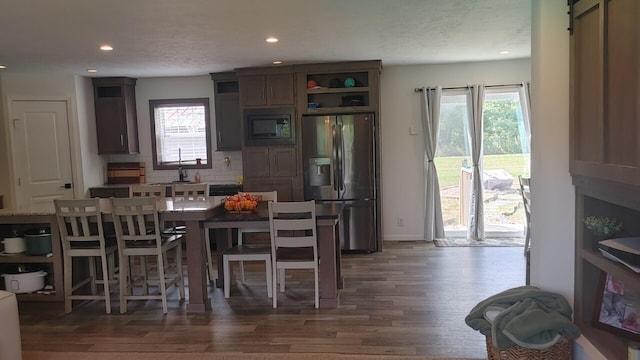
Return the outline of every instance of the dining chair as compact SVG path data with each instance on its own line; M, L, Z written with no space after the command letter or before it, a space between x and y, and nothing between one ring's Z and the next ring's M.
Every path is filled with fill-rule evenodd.
M530 243L530 208L531 204L530 183L531 178L525 178L519 175L520 192L522 196L525 214L525 242L524 251L525 257L529 251Z
M55 211L60 233L63 252L65 307L65 313L71 313L74 300L104 300L107 315L111 313L111 293L117 282L115 278L115 264L116 244L107 244L105 240L99 198L77 200L66 200L58 199L54 200ZM73 258L87 258L89 263L89 277L78 281L79 274L74 274ZM90 284L91 294L72 294L87 284ZM103 285L103 294L98 293L97 285ZM101 279L97 278L100 273Z
M284 270L289 269L313 269L314 273L315 307L319 307L318 251L317 240L315 200L300 202L269 202L269 218L271 238L271 258L272 264L273 308L277 308L277 298L278 278L280 278L280 291L284 293Z
M166 193L167 186L163 185L143 184L131 184L129 187L129 197L149 197L153 196L160 197L167 197L167 191Z
M270 227L256 227L254 228L238 228L237 245L225 250L223 253L224 289L226 298L230 297L230 287L231 273L230 262L237 261L239 262L240 279L242 284L246 283L244 268L244 261L265 261L267 289L268 297L272 298L271 277L271 250L269 244L243 244L243 233L270 233ZM259 196L262 201L277 201L277 191L269 192L251 192L252 195ZM210 239L208 235L208 231L206 231L206 243L209 266L209 272L213 273Z
M181 300L185 298L182 258L182 234L163 234L160 229L160 223L156 197L135 197L133 198L111 198L111 207L118 245L120 269L120 313L127 313L127 301L136 300L158 299L162 301L163 313L167 314L167 289L177 283ZM145 261L141 261L141 268L142 274L138 275L128 258L137 256L144 257ZM155 269L146 266L148 260L155 263L156 278L152 280L148 273ZM159 293L153 294L148 293L147 286L157 284ZM139 284L142 288L142 295L137 295L134 290ZM168 252L173 252L175 256L171 257L167 256ZM166 259L172 259L171 263Z
M174 201L179 200L204 200L208 199L209 195L209 185L206 183L191 184L187 183L174 183L172 186L172 196Z

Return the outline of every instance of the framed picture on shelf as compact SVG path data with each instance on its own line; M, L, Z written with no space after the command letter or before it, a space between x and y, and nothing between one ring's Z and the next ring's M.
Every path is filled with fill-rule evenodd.
M626 288L623 282L607 273L603 272L597 290L598 292L594 309L593 323L595 327L625 336L636 341L640 341L640 305L638 293Z

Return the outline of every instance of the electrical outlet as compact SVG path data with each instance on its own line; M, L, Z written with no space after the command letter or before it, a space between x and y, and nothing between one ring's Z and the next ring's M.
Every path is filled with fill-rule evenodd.
M404 226L404 220L403 218L398 216L397 219L397 226Z

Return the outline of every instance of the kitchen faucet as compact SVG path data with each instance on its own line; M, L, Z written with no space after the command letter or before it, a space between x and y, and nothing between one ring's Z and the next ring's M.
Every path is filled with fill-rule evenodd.
M186 180L187 176L187 174L186 169L183 169L181 161L181 148L179 148L179 158L178 169L179 181L182 182Z

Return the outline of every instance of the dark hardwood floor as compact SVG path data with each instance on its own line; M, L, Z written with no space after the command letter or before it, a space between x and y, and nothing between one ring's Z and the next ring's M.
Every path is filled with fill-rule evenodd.
M94 302L77 306L71 314L64 315L62 303L20 303L21 332L24 350L73 351L138 351L213 352L235 351L250 352L301 352L421 355L486 358L484 337L466 326L463 319L477 302L500 291L525 284L525 260L520 247L478 247L438 248L423 242L386 242L384 251L376 254L343 256L344 289L340 292L341 306L336 309L314 309L312 274L306 270L287 277L287 292L279 295L278 309L273 309L266 293L263 268L258 265L247 267L247 285L232 288L231 299L225 300L221 289L210 287L213 310L205 315L186 314L184 302L179 302L177 288L170 291L169 314L163 316L160 301L131 303L128 314L120 315L116 296L112 315L104 314L104 302Z

